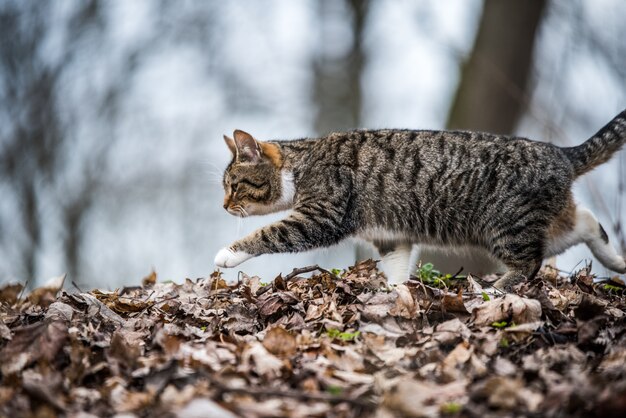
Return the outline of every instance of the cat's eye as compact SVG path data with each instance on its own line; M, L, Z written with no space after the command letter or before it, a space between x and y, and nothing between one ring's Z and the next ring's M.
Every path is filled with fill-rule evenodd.
M246 184L247 185L257 189L263 188L264 184L255 183L248 180L243 180L242 178L241 182Z

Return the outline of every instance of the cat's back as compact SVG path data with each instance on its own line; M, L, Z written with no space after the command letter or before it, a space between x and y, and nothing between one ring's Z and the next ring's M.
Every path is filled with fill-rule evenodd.
M348 167L355 173L357 182L369 182L375 177L379 183L408 183L415 185L416 177L426 178L430 176L449 177L459 173L471 172L508 177L526 178L540 182L557 179L561 182L567 183L573 179L571 164L560 148L551 144L517 137L477 132L424 130L379 129L375 130L357 130L333 133L317 139L305 139L282 143L299 156L298 160L301 167Z
M346 164L367 170L382 165L414 165L444 169L462 164L471 164L503 169L508 167L512 169L525 167L540 170L550 167L568 171L570 163L560 148L548 143L530 140L526 138L477 132L459 131L379 129L381 130L358 130L341 133L334 133L315 141L315 146L311 148L311 157L317 154L323 158L341 164Z

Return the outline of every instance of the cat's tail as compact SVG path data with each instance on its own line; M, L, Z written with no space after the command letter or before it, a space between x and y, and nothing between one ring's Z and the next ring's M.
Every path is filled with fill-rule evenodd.
M573 147L563 148L565 154L571 162L574 168L576 176L579 176L591 170L597 166L609 160L613 154L619 150L626 142L626 110L624 110L583 144Z

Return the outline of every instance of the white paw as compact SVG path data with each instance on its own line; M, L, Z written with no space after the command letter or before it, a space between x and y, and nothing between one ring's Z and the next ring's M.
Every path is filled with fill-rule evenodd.
M218 267L227 268L235 267L236 266L253 257L251 255L241 251L233 251L232 249L225 247L220 250L217 254L215 258L214 262Z
M626 258L622 257L621 262L618 266L618 268L617 272L621 273L622 274L626 274Z
M603 263L604 266L610 270L621 274L626 274L626 259L620 256L614 256L613 258L609 260L608 259L606 263Z

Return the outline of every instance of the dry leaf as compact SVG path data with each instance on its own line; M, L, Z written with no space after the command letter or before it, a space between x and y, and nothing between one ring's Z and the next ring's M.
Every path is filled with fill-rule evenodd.
M494 323L505 321L517 324L521 324L539 321L541 316L541 304L536 300L523 298L513 294L506 294L503 298L487 301L475 309L472 313L472 318L475 325L482 326L489 326Z
M407 286L403 284L400 284L395 287L394 291L389 294L389 296L395 298L395 305L391 307L388 312L390 315L410 319L415 318L419 310L419 305L414 299L410 291Z
M155 271L153 269L150 274L142 279L142 284L144 287L149 286L156 284L157 280L157 275Z
M0 352L0 357L2 361L1 369L3 374L7 375L19 372L25 367L38 360L42 359L50 362L54 360L65 343L68 336L68 331L67 327L63 321L43 321L34 324L14 329L14 334L12 339Z
M10 306L16 303L18 299L18 297L22 291L24 287L21 283L9 283L4 285L0 289L0 302L4 302Z
M457 381L442 385L427 381L420 381L406 378L401 380L392 388L383 395L383 405L390 410L395 416L414 417L418 418L423 417L439 417L441 405L453 402L458 405L462 405L467 402L466 388L467 382L461 381Z
M260 279L242 274L240 281L229 286L217 271L210 278L163 284L150 277L143 286L130 286L117 291L96 291L80 293L51 292L49 287L31 294L39 297L17 299L17 286L0 297L0 351L2 372L0 382L0 415L94 417L115 414L127 416L277 416L377 416L548 416L619 416L626 387L626 326L624 322L626 302L619 292L605 288L586 273L568 280L550 280L542 273L519 289L520 295L485 296L475 279L455 281L445 292L412 280L395 288L384 285L384 277L371 259L341 273L341 279L314 266L312 277L278 278L264 288Z
M63 276L54 277L50 279L42 286L33 290L27 297L30 302L34 305L38 305L43 307L47 307L51 304L56 300L56 296L59 291L63 286L65 279L66 275L61 275Z
M288 357L296 353L297 345L296 338L291 333L280 327L274 327L267 331L263 340L263 346L271 353L280 357Z
M462 288L458 293L454 295L448 293L444 294L442 301L442 309L447 312L465 313L469 313L465 305L462 295Z

